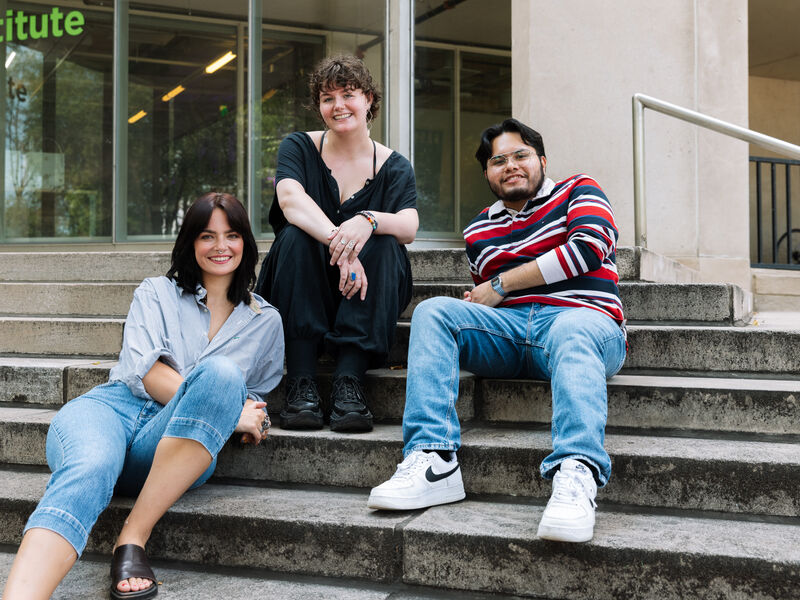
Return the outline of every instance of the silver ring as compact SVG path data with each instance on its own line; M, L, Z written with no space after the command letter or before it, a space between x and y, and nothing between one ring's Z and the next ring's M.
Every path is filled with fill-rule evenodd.
M349 248L353 248L355 244L356 243L352 240L348 242L347 247Z
M345 240L341 239L340 242L341 245L345 245L347 242Z

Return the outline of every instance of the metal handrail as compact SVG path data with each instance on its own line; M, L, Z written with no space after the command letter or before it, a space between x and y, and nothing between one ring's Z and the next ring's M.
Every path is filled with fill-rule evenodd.
M644 108L648 108L675 118L751 143L778 153L800 159L800 146L723 121L637 92L633 97L633 157L634 179L634 222L635 244L646 248L647 235L646 230L645 179L644 167L645 161L644 136Z

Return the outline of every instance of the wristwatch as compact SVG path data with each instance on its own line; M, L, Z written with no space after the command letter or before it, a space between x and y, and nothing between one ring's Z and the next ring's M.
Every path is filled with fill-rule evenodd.
M502 282L499 274L490 280L490 284L492 288L496 293L502 297L504 297L507 295L502 286Z

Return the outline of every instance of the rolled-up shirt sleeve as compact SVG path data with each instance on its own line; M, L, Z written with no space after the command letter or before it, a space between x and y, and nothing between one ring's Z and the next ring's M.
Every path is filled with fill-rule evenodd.
M144 387L142 380L158 359L179 372L181 372L168 337L162 311L159 306L155 290L149 281L145 280L136 290L125 322L122 349L120 355L120 365L124 367L120 378L129 388L134 395L142 398L151 399Z

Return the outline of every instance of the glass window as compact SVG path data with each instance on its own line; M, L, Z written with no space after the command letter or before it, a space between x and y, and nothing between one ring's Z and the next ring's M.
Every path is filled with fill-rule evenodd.
M245 140L237 131L245 127L246 119L237 119L246 104L243 86L237 83L237 71L245 60L237 46L237 29L233 24L183 16L179 19L131 15L129 39L129 83L127 237L173 237L177 232L183 213L198 195L212 190L232 192L244 202L242 176L245 157Z
M480 142L480 135L484 129L507 118L512 115L511 97L511 65L509 56L460 52L460 81L459 144L461 149L459 170L460 184L460 216L459 231L463 230L476 214L495 200L489 189L480 167L474 155Z
M417 0L415 6L415 159L420 209L420 230L430 235L443 233L450 237L459 237L462 230L475 214L494 201L474 155L483 129L511 116L511 70L510 39L511 19L510 0L492 2L490 11L486 4L469 2L443 3L431 0Z
M0 236L6 241L41 239L93 239L111 236L112 170L112 13L84 10L52 3L45 6L25 3L7 3L7 10L13 12L14 26L4 28L6 92L1 94L4 142L0 147L4 153L0 164L3 168L4 192L0 207Z
M268 215L274 192L274 180L277 163L278 146L285 136L294 131L319 129L321 123L308 108L307 75L324 54L324 37L285 32L268 29L263 32L262 69L262 162L261 166L262 200L254 208L257 213L258 233L269 233Z
M308 93L308 75L322 57L337 54L352 54L362 58L378 86L383 87L385 3L372 0L299 0L277 3L265 0L263 4L264 22L262 62L262 201L255 206L257 228L263 233L270 233L268 214L274 195L274 178L277 165L277 149L282 139L291 132L320 130L324 125L315 110L311 109ZM379 142L383 141L385 111L371 126L371 137Z
M418 195L418 206L421 228L428 231L452 232L454 227L454 133L454 51L417 46L415 54L415 121L414 125L415 147L415 171Z

